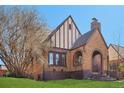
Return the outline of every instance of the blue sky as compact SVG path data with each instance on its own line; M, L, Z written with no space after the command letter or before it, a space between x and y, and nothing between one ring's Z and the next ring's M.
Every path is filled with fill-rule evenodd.
M94 17L96 17L101 23L101 25L102 33L108 45L111 43L118 44L116 43L120 42L120 45L124 46L124 36L123 38L124 32L124 6L88 6L84 5L86 6L34 6L38 11L47 21L49 28L53 29L63 21L67 16L71 15L74 19L78 27L82 34L90 30L90 24L92 20L90 20ZM120 41L119 38L119 34L120 36Z
M101 27L102 31L101 31L108 46L111 43L118 44L116 43L120 42L120 45L124 46L124 6L91 6L81 5L83 6L54 6L50 5L52 6L21 6L27 8L31 8L31 7L35 8L38 12L47 22L50 29L53 29L58 25L67 17L70 15L73 17L78 27L82 34L90 30L90 24L92 20L90 20L94 17L96 17L97 18L100 23L101 21ZM119 34L120 36L120 41L119 38Z

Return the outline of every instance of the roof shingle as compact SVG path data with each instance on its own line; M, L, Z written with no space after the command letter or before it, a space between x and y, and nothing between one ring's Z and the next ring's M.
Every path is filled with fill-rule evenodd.
M89 39L95 31L96 30L92 30L90 31L85 33L78 38L75 42L72 47L72 49L76 48L82 45L85 45Z

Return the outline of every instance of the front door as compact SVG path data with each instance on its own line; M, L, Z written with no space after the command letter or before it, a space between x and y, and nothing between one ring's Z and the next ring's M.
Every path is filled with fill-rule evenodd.
M100 52L96 51L93 53L92 60L92 72L100 74L102 74L102 56Z

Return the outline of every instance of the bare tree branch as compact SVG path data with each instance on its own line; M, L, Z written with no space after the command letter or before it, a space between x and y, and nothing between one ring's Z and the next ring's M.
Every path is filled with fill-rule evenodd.
M10 72L14 73L18 76L19 75L23 75L27 72L29 65L31 65L35 57L37 62L42 63L46 62L45 54L46 54L49 48L49 41L47 40L46 39L48 35L46 23L42 22L39 18L38 14L33 10L26 10L16 7L14 7L9 9L3 8L0 9L0 57L7 67Z

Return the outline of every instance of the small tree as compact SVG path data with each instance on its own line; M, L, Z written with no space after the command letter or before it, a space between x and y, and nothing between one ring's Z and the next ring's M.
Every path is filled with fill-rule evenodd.
M1 7L0 10L0 57L10 72L15 74L17 76L24 76L26 73L29 66L30 65L31 65L35 57L36 59L36 61L42 63L42 62L46 62L45 57L46 54L49 48L49 43L47 39L46 39L48 35L47 28L47 27L44 21L42 20L40 20L40 18L36 12L37 11L23 9L19 7L13 7L9 9L4 7Z
M120 63L119 66L119 71L124 72L124 63Z

